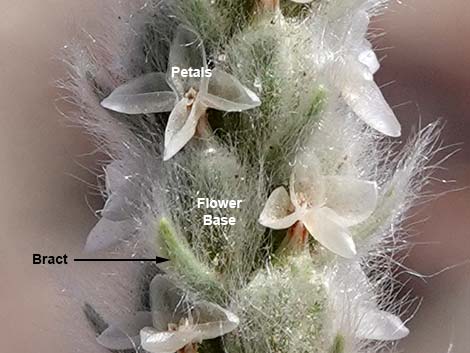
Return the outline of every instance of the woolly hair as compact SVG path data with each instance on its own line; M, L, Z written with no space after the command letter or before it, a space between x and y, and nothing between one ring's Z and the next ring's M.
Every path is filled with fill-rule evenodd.
M395 254L407 246L401 224L428 181L432 167L426 166L438 148L439 124L432 124L419 131L400 150L396 142L367 126L345 102L335 84L338 71L349 67L324 64L340 61L358 46L353 36L365 41L364 34L355 29L355 16L361 11L376 16L386 8L386 0L316 0L306 5L281 0L281 14L263 10L263 2L252 0L136 0L123 2L108 1L101 32L67 44L64 56L71 76L62 85L69 93L66 98L78 108L70 119L85 127L107 159L98 177L105 198L111 192L104 184L110 163L131 183L127 221L112 225L129 235L108 252L125 256L166 256L171 260L164 270L192 299L212 301L234 312L241 319L237 330L221 338L202 343L198 352L316 352L342 353L376 352L386 346L393 351L393 344L356 338L357 320L351 313L358 297L377 303L379 308L400 315L410 301L399 296L400 284L394 277ZM128 115L107 111L99 103L118 86L144 73L166 71L170 45L176 29L181 24L191 28L202 38L210 65L220 67L231 74L260 97L261 105L256 109L230 113L208 110L208 120L214 131L210 137L194 139L170 161L162 162L163 142L168 113ZM301 252L276 264L276 254L286 232L268 230L258 223L258 218L271 192L280 185L287 185L298 153L314 150L323 175L345 175L378 182L378 206L370 218L351 229L359 254L353 261L335 257L312 240L309 253ZM103 275L104 271L89 267L91 279L73 284L74 294L98 334L120 315L148 309L148 283L159 270L153 265L125 264L109 269L112 275ZM242 208L225 210L223 215L237 217L234 226L201 227L203 211L195 206L195 200L201 198L245 200ZM333 282L342 284L352 297L343 306L343 312L338 312L331 287ZM368 275L370 284L348 280L350 266L359 266ZM96 343L92 340L75 344L77 351L96 351Z

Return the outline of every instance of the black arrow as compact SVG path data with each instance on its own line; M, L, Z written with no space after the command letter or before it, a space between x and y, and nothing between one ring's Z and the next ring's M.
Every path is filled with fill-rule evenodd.
M169 261L169 259L163 258L157 256L154 258L131 258L123 259L109 258L105 259L105 258L100 259L92 258L94 259L86 258L74 258L75 263L76 262L154 262L157 264Z

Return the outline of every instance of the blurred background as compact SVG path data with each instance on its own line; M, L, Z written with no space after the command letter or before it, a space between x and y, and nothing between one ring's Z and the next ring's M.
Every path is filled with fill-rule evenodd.
M89 184L96 184L96 178L85 169L94 167L93 146L81 129L70 128L54 107L58 94L53 81L64 76L63 66L57 58L61 47L76 34L77 26L85 28L91 33L100 20L99 1L42 0L0 1L0 11L3 15L0 24L0 196L0 242L0 326L1 350L5 352L74 352L62 328L72 314L68 312L56 283L39 266L31 266L31 253L45 251L61 254L79 250L96 219L89 207L99 207L100 199L91 194ZM404 0L392 3L386 15L374 20L372 27L383 29L388 33L376 43L383 67L375 79L383 86L384 94L407 129L418 124L424 125L438 118L446 122L443 138L446 144L463 143L462 151L449 160L438 176L448 181L446 187L436 183L436 192L470 186L470 19L470 2L466 0ZM412 334L400 345L405 353L470 353L470 265L462 265L429 278L413 279L409 286L423 301L420 309L409 325ZM418 244L411 254L406 265L421 273L430 275L470 259L470 189L445 194L434 202L422 206L410 229Z

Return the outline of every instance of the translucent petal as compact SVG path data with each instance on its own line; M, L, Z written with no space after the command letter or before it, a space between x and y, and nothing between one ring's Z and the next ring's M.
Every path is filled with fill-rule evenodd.
M333 211L325 207L322 208L316 209L308 212L303 216L302 221L311 235L323 246L333 252L345 258L353 258L356 254L356 248L353 240L347 229L333 220L338 216Z
M139 175L139 167L136 162L129 161L125 162L122 160L115 160L105 167L106 183L106 188L108 195L107 199L101 214L105 218L114 221L122 221L130 218L136 210L136 197L138 196L136 175ZM127 170L134 170L131 175L125 173Z
M294 207L291 201L291 199L288 193L284 187L279 187L274 190L268 199L264 208L259 218L259 223L266 227L273 229L286 229L293 225L298 219L298 215L294 211Z
M183 292L178 288L166 276L160 275L156 275L150 285L150 297L153 320L153 327L158 330L165 331L168 329L168 324L177 324L186 312L188 307L183 300Z
M146 327L140 331L140 335L142 348L151 353L174 353L193 342L198 341L198 333L192 330L192 328L183 329L176 331L159 331L151 327Z
M101 213L102 217L115 222L119 221L123 221L130 218L134 209L133 205L126 198L118 193L112 193L108 198Z
M330 19L334 20L338 20L337 22L345 21L346 20L340 17L344 17L351 21L356 20L347 18L352 14L354 14L359 11L363 12L365 10L372 10L374 4L376 4L381 0L341 0L339 1L329 1L325 4L326 6L325 13Z
M117 191L126 181L123 171L123 161L119 160L115 160L108 164L105 168L106 188L109 194L110 193Z
M374 182L366 181L340 176L324 176L326 192L326 207L331 209L340 217L339 220L342 225L348 227L362 222L368 218L376 208L378 195L377 184Z
M170 115L165 132L165 142L164 161L168 160L171 158L185 146L194 135L200 118L206 112L206 107L197 100L194 102L191 109L188 108L188 104L189 100L187 98L183 98L180 102L179 101Z
M150 312L138 312L126 320L122 321L110 326L97 337L97 341L103 346L111 350L125 350L136 349L140 344L140 330L145 327L151 325L152 321Z
M372 306L373 307L362 306L359 313L360 317L359 325L357 334L359 338L375 340L396 340L404 338L409 334L409 330L405 326L403 322L396 316L385 311L379 310Z
M380 68L380 64L375 53L372 49L365 49L359 53L358 58L359 62L366 66L370 72L371 74L375 74L379 69Z
M201 340L212 339L224 335L234 330L239 325L239 318L234 314L215 304L206 301L202 301L194 305L193 309L191 312L192 318L195 324L194 328Z
M108 109L122 113L129 114L145 114L171 111L176 102L176 96L165 80L165 75L161 73L149 73L136 78L117 88L105 99L101 103L102 106Z
M179 94L179 98L182 98L187 91L192 87L198 91L207 91L208 79L206 78L197 78L185 77L180 73L172 74L172 67L179 68L180 70L195 69L202 69L207 68L206 56L203 42L197 33L185 26L180 25L177 30L170 49L167 77L168 82L172 85L175 90Z
M248 110L260 105L261 103L257 95L249 89L241 84L235 77L219 69L214 69L212 72L212 76L209 80L208 93L202 93L201 99L203 100L204 104L211 108L227 112Z
M361 119L367 124L373 128L386 135L396 137L401 136L401 127L392 110L385 100L380 90L371 77L367 80L364 75L364 70L359 63L350 62L343 70L344 70L338 83L340 85L342 94L346 102L357 115Z
M116 244L122 240L128 238L132 233L132 223L128 222L129 221L115 222L111 221L105 218L101 218L89 234L85 245L84 252L93 252L105 249L111 246Z
M362 10L356 12L356 13L352 19L350 27L348 31L348 42L353 46L355 46L362 42L367 33L368 28L370 20L367 12Z
M299 155L292 172L290 183L290 193L292 201L296 208L313 208L314 206L322 204L324 200L324 186L323 179L321 175L321 167L320 162L313 152L304 152Z

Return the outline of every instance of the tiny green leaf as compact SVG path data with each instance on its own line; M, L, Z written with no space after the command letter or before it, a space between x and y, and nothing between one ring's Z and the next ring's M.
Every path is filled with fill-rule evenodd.
M223 300L223 289L220 281L218 281L216 273L198 259L196 257L191 250L187 241L176 233L167 219L162 218L159 223L159 232L158 236L161 236L166 249L165 249L170 260L170 266L183 278L181 278L186 284L207 295L207 299L218 301Z

